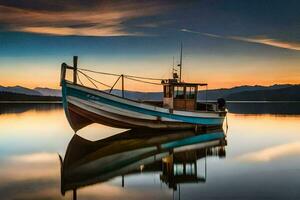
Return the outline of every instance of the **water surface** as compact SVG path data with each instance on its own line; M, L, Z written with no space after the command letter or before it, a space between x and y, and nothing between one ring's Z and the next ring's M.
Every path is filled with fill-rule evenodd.
M183 143L170 143L186 137L174 132L163 138L140 131L141 135L146 134L146 136L137 136L129 142L126 138L105 142L113 147L118 145L125 150L119 150L120 155L126 151L130 152L130 162L121 162L124 157L107 157L107 167L114 162L118 163L111 168L91 174L99 179L76 190L77 199L221 199L300 199L300 116L298 112L300 104L295 103L291 104L263 104L231 105L231 111L228 115L228 131L225 130L227 144L209 146L203 146L203 142L191 145L184 145L174 148L169 146ZM71 190L62 195L61 190L61 166L58 154L64 159L68 145L74 138L74 134L68 124L61 106L57 104L0 104L0 193L1 199L72 199L74 194ZM94 147L88 143L86 147L78 148L78 155L83 155L87 151L95 152L103 139L126 132L126 130L112 128L94 124L80 131L77 134L85 140L94 141ZM162 165L167 159L169 155L173 155L173 171L166 182L166 175L171 173L164 172ZM105 153L104 148L94 156L113 154L111 147ZM188 163L185 176L173 176L183 173L183 162ZM148 141L146 145L137 147L135 141ZM186 179L196 177L198 181L191 181L195 179ZM196 154L196 160L194 165L195 157L189 156ZM176 188L171 183L177 182ZM161 149L166 147L166 152ZM134 161L135 165L129 165ZM106 181L104 177L109 177ZM75 173L83 172L80 170ZM83 158L79 156L78 160Z

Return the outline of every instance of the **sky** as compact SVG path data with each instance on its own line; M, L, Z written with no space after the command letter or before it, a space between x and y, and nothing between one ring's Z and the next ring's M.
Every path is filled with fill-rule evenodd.
M88 1L70 0L10 0L0 2L0 85L5 86L21 85L29 88L40 87L59 88L60 65L64 62L72 65L72 56L79 55L79 67L106 72L163 78L170 78L174 56L175 66L179 60L180 43L183 42L183 80L187 82L207 82L210 88L227 88L242 85L300 84L300 2L296 0L233 0L159 1L106 1L92 0ZM139 90L156 91L162 89L157 86L138 84L126 79L126 86L132 90ZM110 85L114 83L116 77L108 77L93 77L101 80Z

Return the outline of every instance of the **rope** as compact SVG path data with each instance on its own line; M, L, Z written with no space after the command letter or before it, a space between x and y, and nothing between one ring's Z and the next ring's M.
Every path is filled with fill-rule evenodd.
M113 88L116 84L122 75L120 75L110 73L98 72L91 70L79 68L78 69L77 71L86 77L90 83L91 83L98 89L97 85L94 82L98 83L109 88L110 88L110 92L111 92ZM119 76L117 80L111 88L111 86L101 82L95 79L88 75L81 71L86 71L101 74L116 76ZM130 80L144 83L156 85L161 85L161 83L155 83L147 81L141 80L138 79L156 80L164 80L162 79L150 78L135 76L127 75L123 75L126 78ZM77 75L78 79L82 86L83 85L84 85L80 79L78 73Z
M109 73L104 72L100 72L92 70L81 68L77 68L83 71L85 71L95 73L107 75L117 76L121 76L119 74Z
M77 68L80 70L94 73L106 75L116 76L120 76L122 74L109 73L96 71L83 68ZM156 80L161 81L165 79L162 79L156 78L146 77L136 76L128 75L124 74L124 77L135 78L141 79L152 80Z
M94 86L98 89L97 85L92 81L90 80L89 76L88 76L80 71L78 69L78 72L83 74Z
M77 72L77 77L80 83L80 84L84 86L84 85L81 80Z
M156 83L145 81L132 78L129 78L128 76L124 77L127 78L127 79L139 82L150 84L157 85L162 85L160 83Z
M90 79L100 84L109 88L111 88L111 86L101 82L91 77L86 74L84 75L90 78ZM83 72L79 71L80 72L84 74Z
M134 78L143 79L150 80L154 80L161 81L165 79L162 79L154 78L146 77L134 76L128 75L124 75L125 77Z
M114 87L117 83L121 77L120 75L113 85L110 90L109 93L111 93Z
M99 81L98 81L84 73L79 70L77 71L79 72L85 76L87 77L85 78L88 78L91 83L91 79L92 80L98 83L107 87L111 88L112 87L108 85ZM93 82L94 86L97 86L94 84Z

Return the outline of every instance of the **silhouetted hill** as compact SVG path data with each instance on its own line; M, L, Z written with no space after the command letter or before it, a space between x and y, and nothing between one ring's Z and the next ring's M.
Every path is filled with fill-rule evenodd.
M239 86L231 88L225 88L209 90L207 92L207 99L210 100L216 100L219 98L223 98L227 99L228 96L232 94L238 93L246 91L251 91L270 90L281 89L290 87L295 85L288 84L284 84L280 85L276 84L277 85L267 86L261 86L257 85L253 86L246 86L248 85L243 86ZM198 100L205 100L205 90L204 92L203 90L199 92L198 96ZM206 89L204 88L199 88L202 89Z
M11 86L13 87L7 86L9 87L0 86L0 92L7 92L16 93L30 95L42 96L42 94L38 91L33 90L25 87L19 86Z
M262 86L257 85L255 86L241 86L230 88L225 88L209 90L207 92L207 100L211 100L215 101L219 98L225 98L226 100L243 101L265 101L266 98L269 101L279 101L276 99L285 99L285 101L299 101L297 89L300 85L282 84L284 85ZM40 88L38 87L34 89L25 88L20 86L10 87L4 87L0 86L0 92L8 92L18 94L23 94L33 96L40 96L40 99L49 99L49 96L57 97L61 97L61 90L57 89L45 88ZM125 97L131 99L135 100L152 101L158 101L162 100L163 96L162 92L147 92L129 91L125 91ZM198 94L198 101L204 101L206 98L206 94L205 90L201 90ZM22 99L26 98L23 96L13 95L15 96L10 95L9 99L16 100L21 100L19 99L13 99L22 97ZM122 90L115 89L111 92L116 95L121 96ZM39 97L32 97L33 99L37 99ZM205 89L204 87L199 89ZM47 98L43 98L44 95Z
M44 88L40 87L36 87L35 89L34 87L34 90L39 92L40 93L42 94L40 95L47 96L54 96L61 97L62 95L61 91L60 89Z
M28 88L20 86L7 86L9 87L0 86L0 92L7 92L21 94L31 95L40 96L56 96L61 97L61 90L59 89L55 89L47 88L37 87L33 89Z
M219 98L223 98L227 100L246 101L245 99L251 99L251 101L266 101L263 99L268 99L268 101L278 101L279 97L275 97L278 90L282 94L278 95L285 101L297 101L299 100L298 96L299 92L297 94L297 88L300 88L300 85L283 84L285 85L260 86L243 86L235 87L227 89L216 89L207 91L207 100L216 100ZM145 92L125 91L125 97L136 100L160 101L163 97L163 92ZM200 90L198 94L198 101L202 101L206 99L205 95L206 95L204 90ZM113 93L114 94L121 96L121 90L114 90ZM237 94L237 96L234 95Z
M234 101L300 101L300 85L294 85L296 86L291 86L283 88L277 89L266 90L266 89L263 90L245 91L240 92L231 94L224 98L227 100Z

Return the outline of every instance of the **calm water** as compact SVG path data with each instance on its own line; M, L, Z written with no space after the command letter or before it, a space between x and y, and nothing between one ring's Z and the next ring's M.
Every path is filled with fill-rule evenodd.
M228 116L228 127L226 139L221 139L219 143L205 142L202 135L194 135L190 132L158 134L143 131L129 132L94 124L78 132L79 136L75 136L68 124L61 106L57 104L0 104L0 193L1 199L73 199L73 192L68 189L76 187L77 199L232 199L300 199L300 103L257 104L230 104L229 108L231 112ZM61 176L61 165L58 154L63 158L63 176ZM210 133L219 137L223 134L222 130ZM61 189L66 190L65 197L61 193Z

